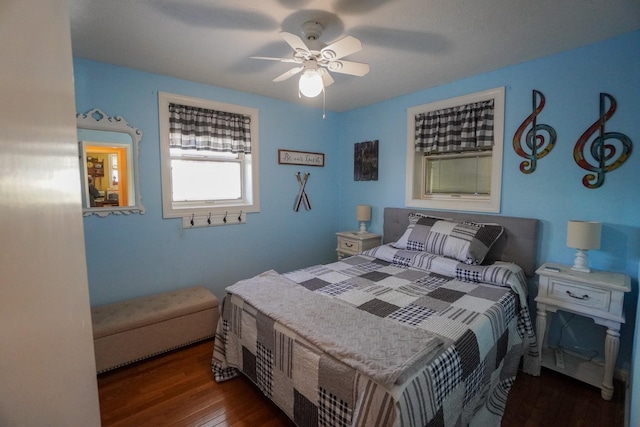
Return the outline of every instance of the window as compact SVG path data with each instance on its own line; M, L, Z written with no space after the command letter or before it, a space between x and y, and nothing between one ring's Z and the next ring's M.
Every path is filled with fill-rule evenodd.
M478 93L409 108L407 112L407 153L406 206L413 207L488 212L500 212L504 114L504 87ZM460 114L469 116L460 119Z
M210 202L240 201L242 198L243 154L232 154L227 157L223 154L209 153L202 154L195 152L177 149L170 149L171 159L172 199L173 203L182 203L194 205ZM207 185L194 185L194 182L200 182L207 183Z
M492 156L490 151L479 151L479 152L448 155L436 155L423 157L425 163L423 167L425 179L423 196L442 194L450 194L484 196L490 195L491 173L491 164Z
M228 211L259 212L258 157L258 109L159 92L159 108L163 209L164 218L224 214Z

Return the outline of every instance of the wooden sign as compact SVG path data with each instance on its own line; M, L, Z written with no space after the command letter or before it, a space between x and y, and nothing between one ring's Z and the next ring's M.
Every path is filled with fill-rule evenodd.
M324 154L320 153L296 151L292 150L278 149L278 163L281 164L300 165L309 166L315 166L324 167Z

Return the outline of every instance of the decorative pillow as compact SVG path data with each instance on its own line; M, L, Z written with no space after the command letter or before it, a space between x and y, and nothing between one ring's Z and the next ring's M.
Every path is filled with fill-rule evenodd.
M396 243L392 244L395 248L411 250L424 251L427 238L433 224L441 220L448 220L445 218L433 217L418 213L409 213L409 224L401 238Z
M442 221L438 221L431 225L423 251L455 259L471 265L481 263L493 244L495 243L502 234L504 230L502 226L497 224L483 224L466 221L460 222Z

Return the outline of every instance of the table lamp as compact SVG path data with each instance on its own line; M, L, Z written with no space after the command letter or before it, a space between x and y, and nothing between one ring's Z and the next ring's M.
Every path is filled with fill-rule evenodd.
M574 264L571 270L574 270L588 273L590 270L587 255L587 251L591 249L599 249L601 238L601 222L569 220L567 230L567 246L577 249Z
M357 205L357 219L360 223L359 233L367 233L366 226L366 222L371 220L371 206L367 205Z

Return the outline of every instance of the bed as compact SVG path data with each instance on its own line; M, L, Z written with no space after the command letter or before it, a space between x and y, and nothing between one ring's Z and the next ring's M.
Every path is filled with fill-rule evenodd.
M500 425L509 391L519 369L529 374L540 375L536 341L527 305L527 280L535 274L538 220L524 218L385 207L383 245L331 264L314 266L282 274L270 271L230 286L223 301L212 355L212 372L219 383L244 374L299 426L360 426L364 427Z

